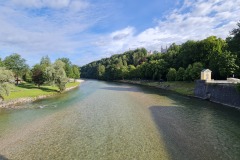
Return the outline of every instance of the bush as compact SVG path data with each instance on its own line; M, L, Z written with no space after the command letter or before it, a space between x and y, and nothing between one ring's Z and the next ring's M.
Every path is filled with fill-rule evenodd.
M181 67L180 67L177 72L176 79L178 81L183 81L184 79L185 69Z
M191 69L190 73L192 80L195 80L200 79L200 75L202 70L203 70L203 66L202 63L198 62L196 62L193 64L192 71Z
M185 71L184 76L184 80L187 81L192 81L191 70L192 72L192 66L190 63Z
M168 73L167 74L167 81L175 81L176 79L177 72L176 71L174 68L170 68Z

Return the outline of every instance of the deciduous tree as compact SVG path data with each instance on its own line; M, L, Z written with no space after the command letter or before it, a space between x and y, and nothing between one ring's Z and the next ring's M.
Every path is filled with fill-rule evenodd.
M12 71L8 70L3 67L0 67L0 101L4 100L4 96L7 95L11 94L10 93L10 89L14 86L11 84L14 84L14 75Z
M175 68L170 68L167 74L167 76L166 76L168 81L175 81L176 79L176 77L177 73Z
M22 58L19 54L13 54L9 56L7 56L4 60L4 65L5 65L7 69L12 70L16 79L16 83L18 86L18 82L19 78L21 78L27 70L28 69L28 65L26 64L26 60Z
M41 65L37 64L33 67L32 72L32 80L34 83L34 84L38 86L39 89L41 85L43 85L46 80L46 75L45 77L44 72L45 74L44 69Z

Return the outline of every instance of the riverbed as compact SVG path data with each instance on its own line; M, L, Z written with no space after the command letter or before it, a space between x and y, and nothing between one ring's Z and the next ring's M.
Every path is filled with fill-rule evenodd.
M179 160L196 159L240 159L240 111L235 109L216 104L206 101L187 97L168 91L140 86L89 80L85 80L79 88L52 98L42 100L32 103L24 104L24 109L0 109L0 159L22 159L26 160L39 159L94 159L107 159L111 160L134 159L152 160L163 159L175 159Z

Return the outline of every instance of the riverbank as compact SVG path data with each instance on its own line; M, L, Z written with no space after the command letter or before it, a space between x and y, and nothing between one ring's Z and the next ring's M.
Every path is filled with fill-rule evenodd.
M39 88L33 84L27 83L23 83L18 86L14 87L12 91L9 96L4 97L6 101L0 102L0 108L19 108L19 105L22 104L32 102L38 100L43 99L60 94L57 87L53 86L42 86ZM83 80L81 80L79 79L74 82L70 82L66 84L66 88L64 92L66 92L78 87Z
M212 102L220 104L225 106L234 108L239 110L240 106L239 105L239 91L236 91L236 86L232 86L228 84L221 86L224 84L212 84L208 85L208 87L199 86L199 84L194 82L184 82L180 81L170 82L158 82L154 81L138 80L120 80L116 82L124 83L135 84L146 86L168 90L178 93L182 95L188 96L201 99L207 99ZM199 90L205 94L206 93L210 93L211 97L210 98L206 98L206 96L201 96L197 95L200 93L193 93L197 91L195 90ZM208 88L209 91L206 91L205 88ZM226 94L222 95L223 91Z
M146 86L155 87L155 88L159 88L176 92L177 93L188 96L194 96L194 92L195 84L194 82L183 82L179 81L169 82L160 82L154 81L136 80L119 80L118 82L124 83L135 84Z

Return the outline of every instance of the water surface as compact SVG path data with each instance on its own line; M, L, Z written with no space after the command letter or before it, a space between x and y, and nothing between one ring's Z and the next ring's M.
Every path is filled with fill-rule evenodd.
M80 88L53 98L27 104L28 109L13 110L11 109L0 109L0 159L107 159L144 159L209 159L240 159L240 111L209 102L190 98L162 90L131 85L87 80L81 84Z

